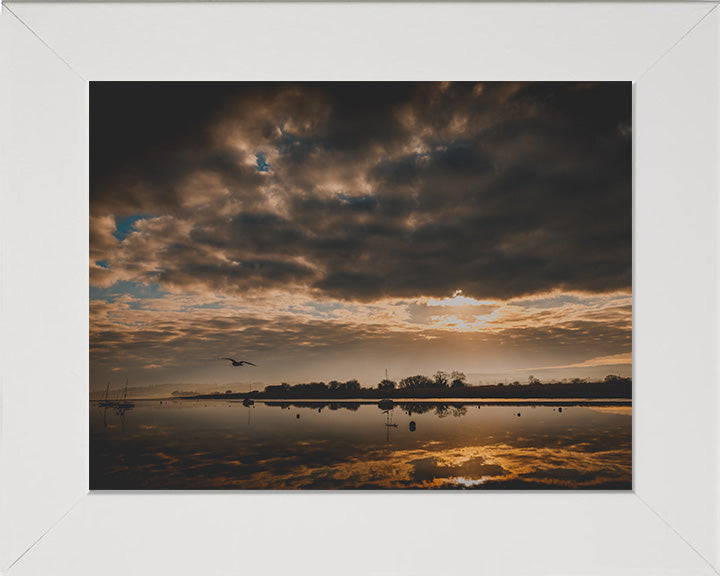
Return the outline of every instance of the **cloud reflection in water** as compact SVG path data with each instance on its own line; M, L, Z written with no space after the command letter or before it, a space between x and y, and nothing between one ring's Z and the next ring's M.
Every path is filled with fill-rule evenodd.
M146 402L123 416L103 414L102 408L91 407L91 489L406 489L429 488L530 489L631 489L631 407L606 407L564 406L562 412L551 406L501 406L453 405L397 406L387 415L373 405L354 405L347 411L340 405L297 406L288 404L268 406L258 402L252 409L228 402ZM117 421L124 417L124 429Z

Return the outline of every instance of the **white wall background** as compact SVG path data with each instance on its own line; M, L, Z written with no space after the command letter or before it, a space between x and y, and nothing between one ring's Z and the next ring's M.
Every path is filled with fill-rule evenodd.
M0 15L0 390L2 415L0 443L0 566L12 575L49 574L454 574L469 571L492 574L714 574L708 560L718 568L718 485L720 395L717 390L718 262L718 77L720 15L714 3L604 4L184 4L8 4ZM87 490L87 81L105 79L272 79L636 80L635 95L635 494L467 494L112 494L84 496Z

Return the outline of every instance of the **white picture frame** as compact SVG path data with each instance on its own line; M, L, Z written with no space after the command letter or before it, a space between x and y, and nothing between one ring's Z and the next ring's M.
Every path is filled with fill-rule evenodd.
M186 3L53 3L5 2L0 21L0 573L15 576L58 574L356 574L434 576L467 573L549 575L710 575L720 573L720 393L718 389L720 308L720 167L720 13L717 2L614 3ZM88 81L111 80L626 80L634 82L634 393L633 492L318 493L254 492L190 493L88 493Z

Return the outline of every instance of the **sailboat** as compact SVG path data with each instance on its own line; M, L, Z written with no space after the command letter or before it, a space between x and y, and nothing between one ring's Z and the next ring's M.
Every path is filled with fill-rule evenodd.
M249 407L250 406L254 405L254 400L250 398L250 394L252 393L252 384L250 384L249 393L248 391L248 396L245 397L243 401L243 406Z
M100 401L99 404L100 407L110 407L114 406L116 402L113 400L109 400L109 390L110 382L109 380L106 388L106 392L104 400Z
M127 391L128 381L126 378L126 382L123 395L123 399L115 404L115 406L118 410L122 410L122 411L130 409L134 407L134 402L127 400Z

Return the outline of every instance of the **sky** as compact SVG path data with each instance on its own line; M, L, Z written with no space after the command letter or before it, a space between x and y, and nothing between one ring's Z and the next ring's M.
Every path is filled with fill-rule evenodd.
M631 82L536 83L496 82L430 83L202 83L92 82L90 88L90 389L130 382L131 386L224 390L228 387L356 378L367 387L383 379L456 370L467 373L469 383L577 377L631 374L632 274L632 155ZM256 366L232 367L223 356L254 362Z

